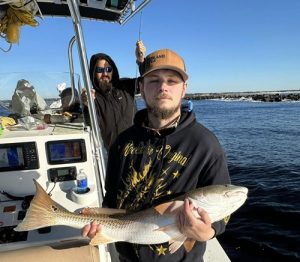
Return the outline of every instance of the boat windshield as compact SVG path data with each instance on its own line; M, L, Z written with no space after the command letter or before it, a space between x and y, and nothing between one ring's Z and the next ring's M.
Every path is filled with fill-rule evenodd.
M0 116L5 116L12 113L16 113L15 110L14 103L24 104L26 105L27 100L32 99L33 95L37 101L45 101L47 105L46 109L58 110L62 108L61 99L61 95L69 90L68 95L72 100L72 96L77 97L77 103L78 101L78 95L80 92L80 79L79 75L75 74L72 80L69 72L15 72L11 73L0 74ZM76 92L72 93L72 85L74 86ZM27 92L29 90L34 90L31 93Z

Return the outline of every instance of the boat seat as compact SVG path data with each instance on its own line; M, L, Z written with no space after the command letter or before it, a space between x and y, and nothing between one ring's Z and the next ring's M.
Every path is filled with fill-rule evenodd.
M101 262L99 256L99 251L97 246L87 245L89 244L75 243L74 242L61 245L46 246L34 247L22 249L11 251L0 252L0 262L14 262L18 261L27 262L39 261L48 262L57 262L61 261L66 262Z

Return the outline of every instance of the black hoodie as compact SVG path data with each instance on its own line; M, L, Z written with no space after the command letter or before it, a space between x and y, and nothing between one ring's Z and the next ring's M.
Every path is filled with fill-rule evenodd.
M120 79L118 70L114 62L111 57L103 53L99 53L92 56L90 60L90 78L96 91L95 105L97 114L98 121L103 142L106 149L108 150L111 145L119 134L124 130L133 124L133 117L136 111L134 96L136 92L136 85L137 87L136 79L124 78ZM100 59L104 59L113 67L112 86L111 90L104 91L99 89L94 82L94 70L96 63ZM87 107L85 107L84 110L86 118L89 124L89 117Z
M199 123L197 123L193 112L182 111L180 121L177 127L169 128L158 133L143 126L147 118L147 109L137 112L135 117L134 125L122 133L111 148L109 155L105 186L106 192L103 206L114 208L120 208L128 210L141 210L158 204L196 188L214 184L230 184L229 174L225 155L215 135ZM205 250L205 242L197 241L192 250L188 253L182 247L172 255L168 251L168 244L160 245L140 245L120 242L115 245L123 261L164 262L176 262L183 261L188 262L201 261ZM225 221L212 223L217 235L225 231Z

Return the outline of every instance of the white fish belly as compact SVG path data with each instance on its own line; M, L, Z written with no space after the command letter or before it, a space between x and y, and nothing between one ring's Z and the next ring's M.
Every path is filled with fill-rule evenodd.
M163 230L158 230L176 222L175 221L174 217L159 216L155 216L153 217L147 217L141 218L137 221L128 220L128 219L122 221L124 225L112 226L103 226L102 231L103 233L116 241L124 241L132 243L141 244L157 244L167 242L173 237L178 234L180 234L176 226L171 229Z

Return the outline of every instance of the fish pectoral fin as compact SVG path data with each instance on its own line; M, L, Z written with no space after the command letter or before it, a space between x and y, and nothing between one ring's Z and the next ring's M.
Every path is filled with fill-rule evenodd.
M166 213L172 213L177 212L179 208L183 205L183 201L173 201L169 202L163 203L159 205L154 207L154 208L158 213L162 215Z
M167 233L172 236L176 235L178 232L178 228L176 224L170 224L156 229L153 231L161 231Z
M171 238L169 242L169 250L172 254L178 250L186 240L187 238L187 237L179 232L176 224L169 224L169 225L155 229L158 231L162 231L171 236Z
M186 236L185 236L181 234L178 234L176 238L172 238L169 242L169 250L171 254L175 253L182 245L186 240Z
M196 240L189 238L187 238L184 242L184 246L186 251L189 252L191 251L196 241Z
M116 242L112 239L111 239L105 235L100 232L96 234L91 240L89 244L92 245L106 244Z

